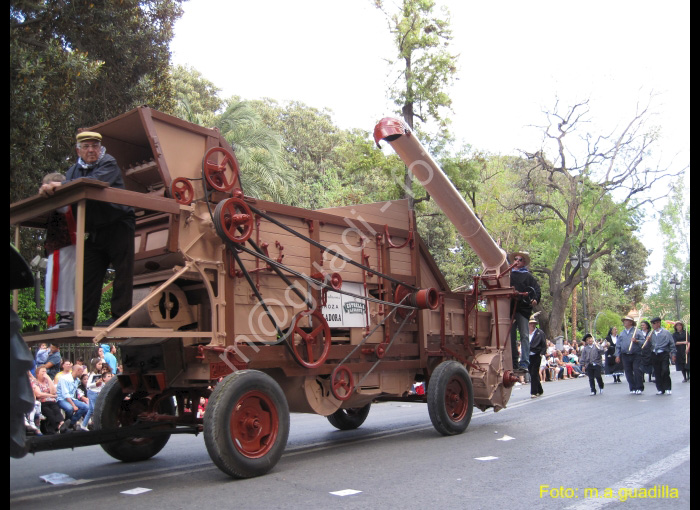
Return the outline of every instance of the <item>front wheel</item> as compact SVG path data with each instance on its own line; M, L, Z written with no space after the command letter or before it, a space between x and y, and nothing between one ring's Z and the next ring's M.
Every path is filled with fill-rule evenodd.
M204 418L204 438L208 453L216 465L224 472L235 478L247 478L265 474L275 466L285 449L288 437L290 420L288 406L284 393L276 381L265 373L253 370L241 370L233 373L218 383L210 398Z
M474 402L472 383L466 368L461 364L455 361L445 361L440 363L431 376L428 384L427 399L428 409L431 420L436 430L444 435L454 435L462 433L468 426L473 412Z
M327 417L328 421L335 427L340 430L351 430L356 429L362 425L366 419L370 410L371 404L370 403L362 407L358 408L340 409Z
M147 397L145 393L136 392L129 395L124 394L116 376L106 384L99 394L95 403L94 416L95 430L101 430L133 425L138 421L139 414L152 411L155 406L160 414L175 414L171 399L164 399L156 402ZM135 462L149 459L161 451L170 438L170 434L165 434L152 437L135 437L102 444L101 446L111 457L124 462Z

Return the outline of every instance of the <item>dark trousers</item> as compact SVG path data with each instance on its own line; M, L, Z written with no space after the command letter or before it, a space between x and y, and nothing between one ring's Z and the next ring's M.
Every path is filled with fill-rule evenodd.
M644 374L642 370L642 358L640 354L621 353L620 357L624 368L625 376L629 386L630 391L644 390Z
M120 220L97 232L91 232L85 243L83 299L83 326L93 326L97 319L105 274L111 265L115 272L111 303L111 314L117 318L127 312L132 306L134 254L134 225Z
M45 429L48 434L52 434L56 433L60 424L64 419L60 408L56 402L43 402L41 405L41 412L46 418L46 422Z
M602 390L604 387L602 376L602 366L590 364L586 366L586 374L588 375L589 383L592 392L596 392L595 382L597 381L598 387Z
M543 388L541 384L539 372L541 360L541 355L529 355L529 372L531 384L531 395L539 395L543 394Z
M511 344L514 369L521 368L528 369L528 364L530 348L529 343L529 329L528 325L529 317L524 316L516 311L514 317L514 323L511 328ZM517 332L520 331L520 349L522 356L519 356L517 344Z
M669 362L669 353L664 351L660 353L652 353L651 358L654 371L657 391L666 391L671 390L671 382Z

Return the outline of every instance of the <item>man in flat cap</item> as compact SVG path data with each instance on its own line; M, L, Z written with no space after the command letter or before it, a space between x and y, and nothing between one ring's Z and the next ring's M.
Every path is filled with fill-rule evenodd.
M512 302L511 313L514 313L514 323L511 329L511 347L513 359L513 369L528 372L530 347L529 340L529 329L528 322L534 306L538 304L541 298L541 293L539 284L528 268L531 259L527 252L518 251L510 254L510 260L515 263L511 273L511 284L519 293L527 293L527 295ZM521 354L519 364L518 362L517 333L520 332L520 346Z
M672 394L669 359L675 364L677 351L675 341L670 332L661 327L661 319L657 317L651 320L651 323L653 331L650 338L652 354L652 364L654 368L657 395Z
M543 394L543 388L540 379L540 367L547 350L547 344L544 332L537 327L536 313L529 320L528 324L529 330L528 341L529 339L529 370L531 386L531 398L535 398Z
M106 326L128 311L132 306L135 221L133 207L98 201L89 201L86 208L86 231L89 235L85 243L83 300L83 326L93 326L97 320L104 277L111 263L115 271L111 309L112 318L100 326ZM65 183L50 183L42 185L39 191L40 195L47 196L53 195L58 186L80 178L96 179L107 183L114 188L125 189L121 171L115 159L107 153L102 144L102 137L100 133L88 131L80 131L76 137L77 162L67 170Z
M624 326L624 330L618 334L618 341L615 348L616 363L622 362L626 379L630 390L630 394L642 394L644 390L644 374L642 368L642 347L645 341L645 336L641 329L637 328L636 321L632 318L627 316L622 319Z

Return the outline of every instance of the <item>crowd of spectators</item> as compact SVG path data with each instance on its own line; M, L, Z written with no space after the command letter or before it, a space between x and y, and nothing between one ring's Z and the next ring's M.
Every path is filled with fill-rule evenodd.
M579 361L582 345L575 341L570 342L565 339L559 350L552 341L547 340L547 348L546 353L542 356L539 371L540 381L555 381L580 377L585 375Z
M109 380L120 371L116 356L116 347L105 344L100 346L87 366L81 358L77 358L74 362L69 359L62 359L58 346L41 344L35 353L34 366L28 373L35 397L35 409L24 417L28 432L38 435L63 433L91 429L95 403L99 393Z

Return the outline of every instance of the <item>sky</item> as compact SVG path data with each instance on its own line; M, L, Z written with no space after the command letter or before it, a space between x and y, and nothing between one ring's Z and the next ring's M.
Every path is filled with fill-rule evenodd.
M660 127L661 139L653 157L675 169L690 165L690 8L688 0L663 2L644 0L531 1L504 0L497 2L444 0L437 3L448 7L454 36L450 51L459 55L457 80L449 92L453 102L451 131L459 142L493 154L516 154L518 150L534 150L541 144L541 133L535 126L545 122L543 111L558 104L567 106L589 99L591 128L607 133L629 121L639 104L646 104L653 93L653 123ZM393 76L387 63L395 54L385 15L369 0L254 0L187 0L171 46L173 63L192 66L222 90L221 97L237 95L245 99L272 98L279 101L296 100L317 108L331 110L334 121L340 128L360 128L370 132L380 118L397 115L387 96ZM656 220L650 216L643 236L654 236ZM392 1L385 1L388 10L392 10Z

